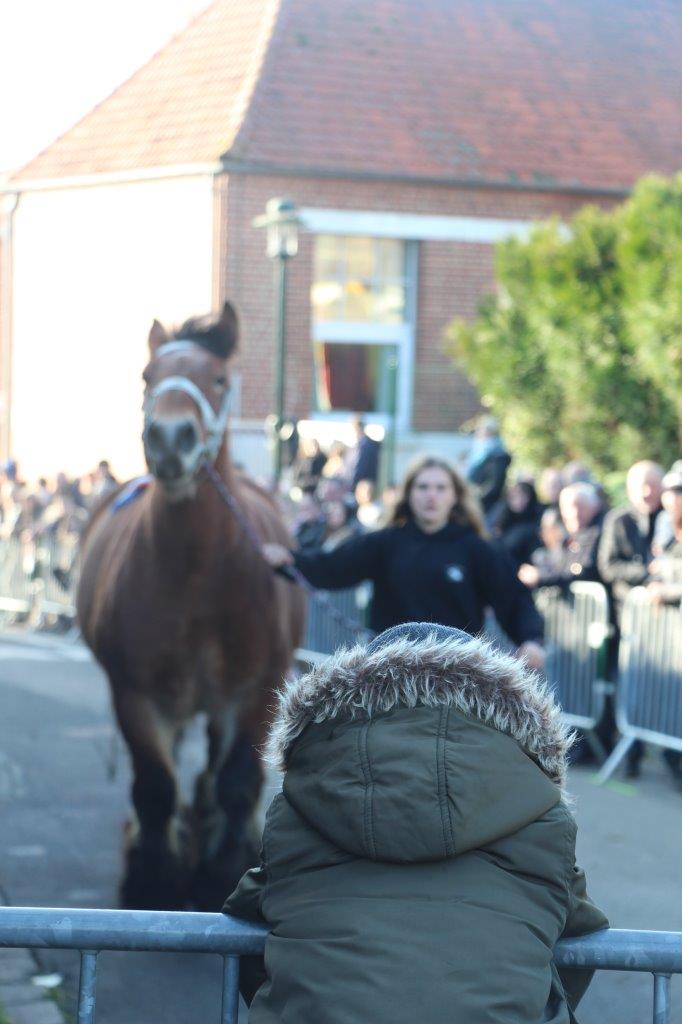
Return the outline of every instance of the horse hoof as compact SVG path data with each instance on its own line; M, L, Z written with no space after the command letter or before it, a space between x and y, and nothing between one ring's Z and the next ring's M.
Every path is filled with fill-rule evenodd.
M186 908L189 902L191 875L188 869L175 854L169 851L151 850L138 846L127 853L125 874L120 887L120 902L122 907L128 909L155 910L181 910Z

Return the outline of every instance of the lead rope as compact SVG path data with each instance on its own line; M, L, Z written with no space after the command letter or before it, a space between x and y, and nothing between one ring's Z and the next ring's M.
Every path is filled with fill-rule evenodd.
M330 618L362 639L372 639L377 633L334 607L329 596L313 587L296 566L285 566L280 574L300 585L310 598L325 609ZM204 461L204 468L207 475L212 481L224 503L228 506L254 547L263 558L261 551L262 541L212 464ZM270 566L272 572L277 572Z

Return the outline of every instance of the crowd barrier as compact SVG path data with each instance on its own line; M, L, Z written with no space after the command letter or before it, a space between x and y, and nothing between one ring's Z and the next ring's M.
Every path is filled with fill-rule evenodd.
M97 957L103 951L206 953L220 955L224 961L220 1024L237 1024L239 1007L239 957L263 953L267 930L218 914L144 911L25 908L0 907L0 947L73 949L80 952L80 971L77 1018L78 1024L95 1024ZM682 973L682 933L620 930L610 929L580 938L559 941L553 957L560 968L646 972L653 974L653 1024L671 1024L670 978L672 974Z
M74 536L61 537L54 533L48 533L34 540L7 539L0 542L0 611L14 616L33 625L40 625L49 616L60 616L68 620L75 620L74 588L64 584L72 581L77 540Z
M616 703L616 719L621 738L599 773L598 781L605 782L614 772L636 739L666 748L682 751L682 607L678 605L658 605L652 602L646 590L638 586L630 592L624 604L621 632Z
M606 680L607 643L611 632L608 595L604 587L596 582L574 582L566 589L546 588L536 593L536 603L545 620L546 677L560 704L567 724L584 732L587 740L601 761L605 760L606 754L595 730L603 714L606 696L613 688Z
M342 647L352 646L363 636L366 625L367 609L370 587L362 587L332 592L323 591L308 600L308 605L305 634L301 649L298 653L300 660L312 663Z
M582 731L603 765L598 780L608 780L637 739L682 751L682 613L678 607L652 605L644 588L634 588L625 604L619 660L616 713L622 739L607 759L595 730L603 714L606 697L615 687L606 680L606 655L610 632L607 590L598 583L576 582L565 588L545 588L536 594L537 604L545 619L546 678L556 694L568 724ZM39 624L49 616L75 622L74 587L75 571L74 540L46 534L36 542L24 543L14 539L0 543L0 611L21 616L31 624ZM366 636L366 616L369 594L367 587L324 593L310 600L304 642L297 653L299 664L312 664L342 646L349 646ZM488 629L492 638L503 645L507 642L493 621Z

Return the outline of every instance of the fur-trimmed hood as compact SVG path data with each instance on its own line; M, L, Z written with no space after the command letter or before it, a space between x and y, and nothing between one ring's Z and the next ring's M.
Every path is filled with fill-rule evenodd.
M339 651L301 677L288 681L278 696L279 706L268 741L267 760L284 772L290 749L307 725L345 717L374 716L401 706L452 707L512 737L560 787L565 783L567 755L574 738L560 717L559 709L547 685L526 669L518 659L504 654L479 637L468 642L457 639L444 642L434 635L421 643L402 638L369 654L363 645Z
M395 638L376 651L360 646L338 653L284 688L269 744L269 759L284 771L283 790L287 799L313 828L340 849L372 860L418 862L445 859L513 834L545 814L561 800L570 736L546 687L517 660L500 653L480 639L458 637L444 641L429 633L423 639Z

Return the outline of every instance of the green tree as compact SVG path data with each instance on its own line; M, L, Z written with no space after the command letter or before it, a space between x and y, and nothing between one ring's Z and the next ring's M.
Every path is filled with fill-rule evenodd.
M535 466L578 458L603 475L623 470L638 458L653 457L668 465L682 452L682 174L670 180L652 176L641 181L625 204L611 210L585 206L567 225L554 220L538 224L526 240L506 239L496 250L497 293L482 301L475 322L454 321L448 329L448 350L476 384L485 404L499 417L509 446L522 461Z

